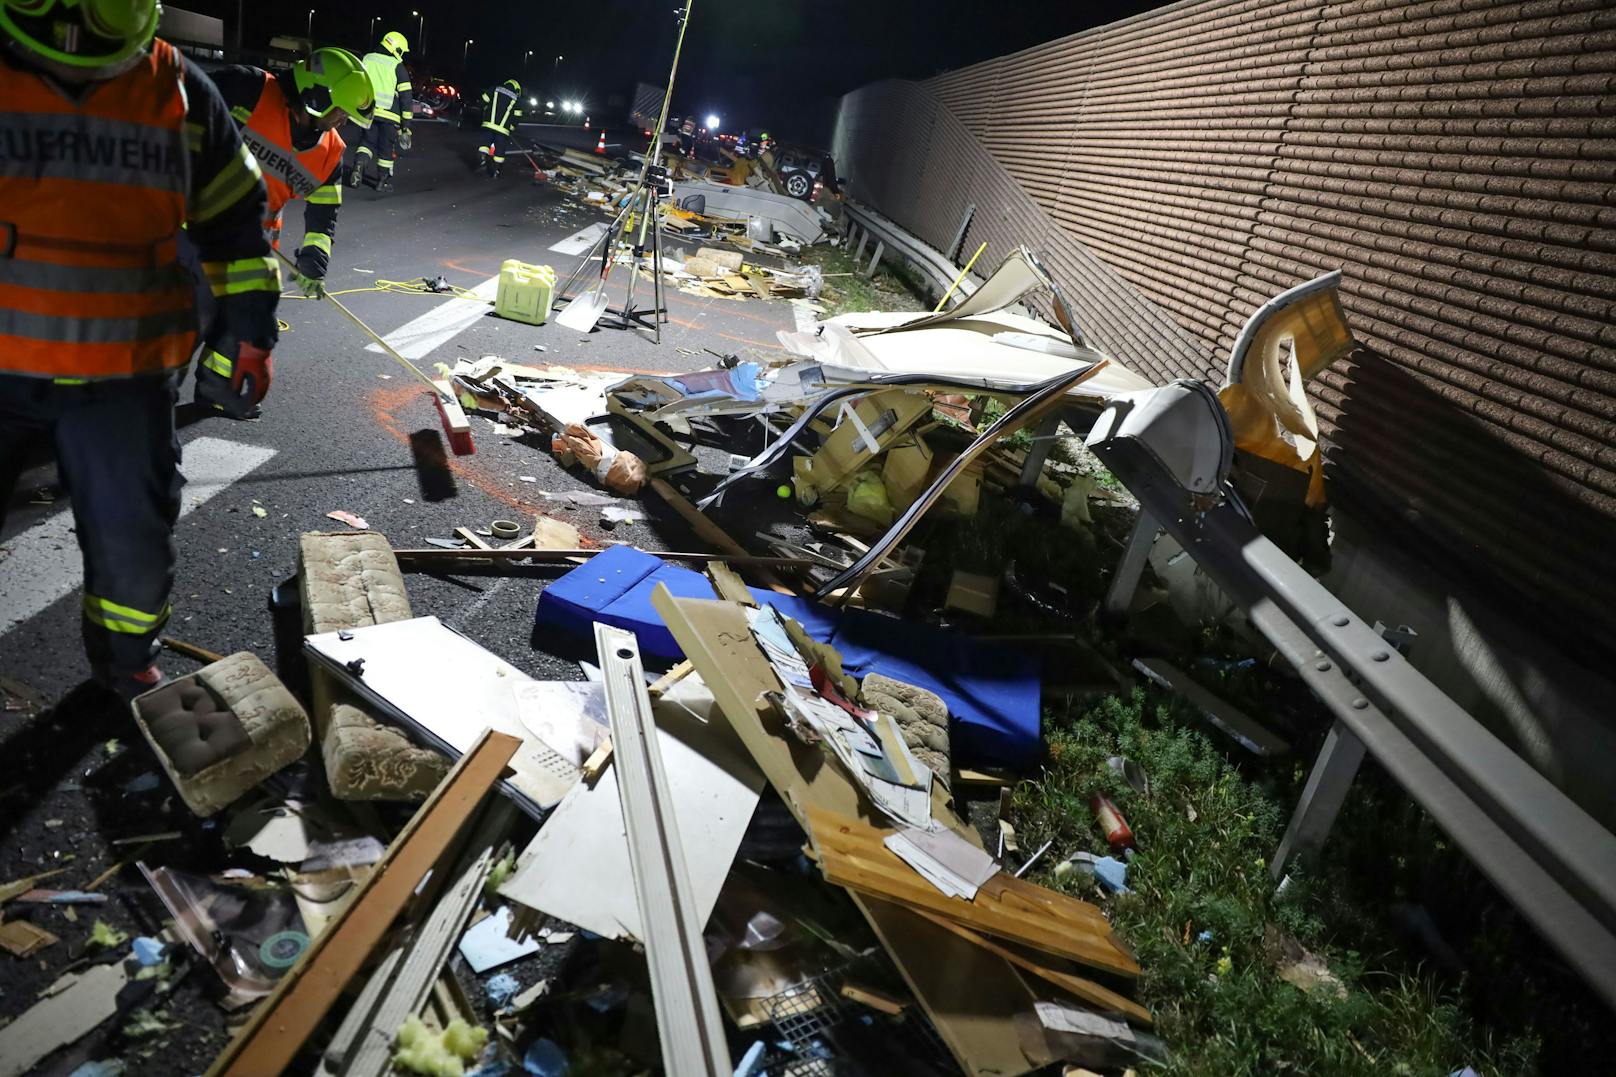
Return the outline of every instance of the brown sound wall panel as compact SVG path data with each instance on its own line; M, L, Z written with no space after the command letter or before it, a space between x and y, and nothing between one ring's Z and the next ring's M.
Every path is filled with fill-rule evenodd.
M1044 255L1093 342L1151 378L1221 378L1228 351L1245 318L1274 293L1334 268L1343 270L1343 301L1363 348L1314 384L1335 500L1426 551L1456 577L1515 596L1514 607L1587 657L1616 655L1616 575L1599 556L1616 542L1616 6L1606 0L1352 0L1191 0L916 83L876 82L843 98L834 149L851 192L939 248L952 240L966 205L975 204L964 255L986 241L989 266L1024 241Z

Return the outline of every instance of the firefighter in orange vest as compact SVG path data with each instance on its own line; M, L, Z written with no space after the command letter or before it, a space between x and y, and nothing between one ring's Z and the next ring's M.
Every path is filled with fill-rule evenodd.
M297 280L306 296L322 296L342 197L345 142L336 128L350 119L362 128L369 128L376 108L369 75L357 57L339 48L322 48L278 76L252 66L231 66L214 71L211 77L241 129L243 140L257 159L268 190L268 213L265 224L272 244L279 250L285 203L299 198L304 201L304 235L296 254ZM228 358L205 349L197 371L196 399L238 419L254 416L257 408L243 409L240 397L228 390L234 374Z
M258 396L268 389L280 277L262 229L267 194L260 173L211 81L155 34L160 5L154 0L0 0L0 514L21 470L29 442L53 442L59 473L70 494L84 566L83 623L85 644L95 678L126 698L162 680L154 663L174 575L173 531L183 482L174 412L178 376L191 357L196 331L191 282L178 260L175 241L186 224L220 309L210 337L234 361L240 392Z

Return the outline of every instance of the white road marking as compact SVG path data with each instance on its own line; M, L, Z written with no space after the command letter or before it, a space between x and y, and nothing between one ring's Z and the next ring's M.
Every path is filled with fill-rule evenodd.
M81 586L83 577L81 557L73 529L74 523L71 509L65 509L0 545L0 636ZM277 450L210 437L199 437L184 446L182 470L188 480L182 492L180 515L184 516L275 456Z
M552 252L572 256L585 255L607 231L607 223L597 222L547 248Z
M423 358L457 335L491 310L489 303L496 294L498 277L491 277L470 290L475 298L456 298L443 303L384 336L388 344L410 360ZM365 350L378 353L382 351L379 345L372 343Z

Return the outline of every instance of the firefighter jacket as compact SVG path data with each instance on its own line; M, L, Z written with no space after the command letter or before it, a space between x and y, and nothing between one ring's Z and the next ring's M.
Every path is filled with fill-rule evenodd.
M195 338L193 285L177 258L177 234L186 224L216 297L262 292L272 310L281 279L261 226L267 198L258 165L244 146L215 87L170 45L158 39L133 67L112 79L70 87L12 58L0 56L0 374L23 374L69 382L157 373L187 364Z
M294 125L291 110L297 107L298 96L290 75L277 76L253 67L237 66L217 70L212 76L234 119L241 125L242 138L260 164L268 192L268 212L265 225L277 249L283 223L282 210L288 201L303 199L305 233L298 260L312 263L320 269L312 276L323 278L330 257L342 191L344 140L335 129L317 133L311 125L302 135Z
M498 85L480 95L484 106L484 118L482 126L501 134L510 135L516 116L520 114L517 93L507 86Z
M387 52L370 52L363 57L362 62L372 80L376 104L375 119L407 124L411 114L412 104L412 87L409 73L403 62Z

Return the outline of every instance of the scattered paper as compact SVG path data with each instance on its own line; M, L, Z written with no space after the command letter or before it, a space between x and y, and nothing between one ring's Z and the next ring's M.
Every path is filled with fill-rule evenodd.
M885 846L945 894L951 897L973 900L979 888L999 871L998 864L984 851L971 844L951 829L941 827L933 830L906 829L884 839Z
M1035 1002L1035 1011L1042 1026L1055 1031L1102 1037L1130 1043L1134 1039L1132 1031L1126 1022L1105 1017L1099 1014L1047 1002Z
M252 505L251 510L253 515L260 518L263 518L267 517L267 511L262 505Z
M531 681L513 684L519 718L526 727L556 753L575 767L580 767L610 734L603 685L589 682Z
M369 529L369 524L364 518L345 510L335 510L325 514L329 518L347 524L354 528L362 530Z

